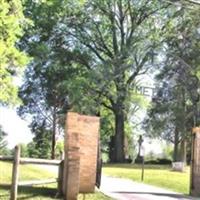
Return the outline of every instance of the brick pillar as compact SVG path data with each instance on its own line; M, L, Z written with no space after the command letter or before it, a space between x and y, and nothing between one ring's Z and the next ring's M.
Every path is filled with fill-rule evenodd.
M79 192L85 193L89 193L94 192L95 187L96 175L97 159L99 131L99 118L90 116L80 115L76 113L69 112L67 116L66 122L65 141L65 152L64 173L63 188L64 200L76 200Z
M190 192L192 196L200 197L200 127L198 127L193 129L193 138L192 153L192 157L191 174L191 183Z
M80 138L79 142L80 146L80 185L79 192L84 193L90 193L94 192L95 188L96 178L97 158L98 147L99 129L99 118L97 117L93 117L89 116L79 115L78 124L79 122L80 132Z
M67 116L66 124L65 145L65 153L64 174L63 187L64 199L67 200L77 200L77 198L79 191L79 174L80 168L79 170L80 165L80 161L79 142L79 135L78 118L78 114L74 113L69 113Z

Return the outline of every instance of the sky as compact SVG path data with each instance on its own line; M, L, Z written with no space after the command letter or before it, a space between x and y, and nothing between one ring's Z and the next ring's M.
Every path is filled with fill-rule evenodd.
M23 144L29 143L32 139L33 135L32 135L30 130L28 127L28 122L25 122L27 121L21 119L17 114L15 109L12 108L0 107L0 125L2 125L3 129L8 135L6 138L6 139L8 143L8 147L11 148L20 143L25 143Z

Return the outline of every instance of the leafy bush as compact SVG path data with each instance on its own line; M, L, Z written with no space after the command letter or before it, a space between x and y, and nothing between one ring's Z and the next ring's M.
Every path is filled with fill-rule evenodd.
M149 160L145 161L145 164L151 164L166 165L171 165L172 161L173 160L163 158L159 158L154 160Z

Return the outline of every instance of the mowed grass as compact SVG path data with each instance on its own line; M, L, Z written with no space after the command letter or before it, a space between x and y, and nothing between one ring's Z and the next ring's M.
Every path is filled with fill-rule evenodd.
M59 199L61 198L56 198L56 194L57 192L56 188L57 184L55 183L56 184L41 185L33 187L19 187L18 198L18 199L39 200L46 200ZM36 180L47 179L56 178L57 174L52 172L52 173L32 165L20 165L20 178L19 176L20 181L31 180ZM12 163L4 162L0 162L0 200L9 200L10 196L10 187L12 171ZM85 194L87 195L80 194L78 198L80 200L84 199L87 200L112 200L101 193L97 192L93 194Z
M144 178L144 183L161 187L169 189L178 192L186 194L190 193L189 192L189 166L184 173L171 171L171 167L164 165L145 165ZM18 199L42 200L60 199L55 197L57 192L56 188L56 184L50 184L48 185L43 185L32 187L19 187L19 192ZM141 165L123 164L113 164L111 165L105 165L103 168L103 174L115 177L127 178L136 181L141 182ZM58 177L56 173L51 173L44 169L38 168L32 165L20 165L20 181L27 180L36 180L54 178ZM12 164L5 162L0 162L0 200L8 200L10 196L10 186L2 185L3 184L11 184ZM78 199L81 200L83 199L88 200L111 200L111 199L98 192L94 194L85 194L87 195L80 194Z
M144 174L144 183L157 186L164 188L169 189L173 191L185 194L189 194L190 171L188 166L185 172L175 172L171 170L171 166L165 165L145 165ZM124 178L130 179L134 181L141 182L141 165L129 164L113 164L111 165L105 165L103 168L103 173L110 176Z
M21 199L46 199L53 199L50 197L54 197L56 195L55 184L50 184L52 185L42 185L35 187L19 187L18 198ZM12 163L6 162L0 162L0 199L3 200L8 200L10 196L10 188L12 172ZM19 176L19 181L34 180L48 179L52 178L56 178L56 174L52 174L45 170L37 169L39 168L29 165L20 165Z

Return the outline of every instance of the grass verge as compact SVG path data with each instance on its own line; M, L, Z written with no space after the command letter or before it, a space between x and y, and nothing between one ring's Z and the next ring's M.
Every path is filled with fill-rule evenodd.
M189 194L189 167L187 167L185 172L176 172L172 171L170 166L166 165L145 165L144 174L144 183L157 186L164 188L169 189L173 191L185 194ZM134 181L141 182L141 165L125 164L113 164L111 165L105 165L103 168L103 173L110 176L124 178L130 179Z
M48 185L41 185L32 187L24 186L23 187L19 187L18 192L18 199L21 200L45 200L60 199L55 197L57 192L56 188L56 184L50 184ZM39 180L43 179L56 178L57 174L56 173L52 173L32 165L20 165L20 181L29 180ZM12 163L4 162L0 162L0 200L9 200L10 196L10 188L12 169ZM101 193L97 192L93 194L84 194L86 195L81 194L79 195L78 200L112 200Z

